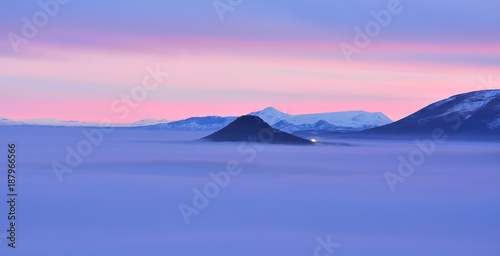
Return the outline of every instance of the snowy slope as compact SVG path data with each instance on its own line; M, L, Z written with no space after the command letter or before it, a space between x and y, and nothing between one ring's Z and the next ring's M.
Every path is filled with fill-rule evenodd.
M159 120L148 118L129 124L129 126L134 127L147 126L161 124L169 123L170 121L163 119Z
M287 131L312 130L326 130L330 131L349 130L361 130L380 126L388 124L393 122L386 116L379 112L375 113L371 113L363 111L358 111L336 112L312 114L292 115L281 112L271 107L269 107L261 111L250 113L250 115L258 116L275 128Z
M479 134L500 132L500 90L484 90L456 95L444 100L434 103L407 117L391 124L366 131L368 133L391 133L396 132L400 133L423 132L427 132L437 128L443 128L449 133L475 133Z
M157 129L177 131L214 131L219 130L223 128L236 119L235 117L206 116L208 117L193 117L183 120L175 121L164 124L160 124L149 126L143 127L146 129Z

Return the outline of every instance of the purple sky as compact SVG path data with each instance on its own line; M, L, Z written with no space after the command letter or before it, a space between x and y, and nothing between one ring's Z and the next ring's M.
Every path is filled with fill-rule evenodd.
M53 10L53 14L31 39L22 34L23 17L32 20L45 9L36 1L3 1L0 6L4 12L0 17L0 57L1 115L10 118L35 118L44 117L96 121L107 118L117 122L151 118L178 119L198 115L239 115L271 106L293 114L353 110L380 111L397 120L433 102L458 93L498 87L500 54L500 2L491 0L469 1L325 1L321 0L301 1L245 1L225 13L222 22L211 1L77 1L73 0ZM112 107L114 102L141 85L147 67L157 67L171 74L126 116L122 117ZM372 13L385 13L391 3L399 9L371 40L347 61L340 47L342 43L355 46L355 26L362 29L376 21ZM20 44L16 54L12 42L12 34L26 38L28 42ZM491 77L490 83L480 82ZM56 3L49 0L42 3Z

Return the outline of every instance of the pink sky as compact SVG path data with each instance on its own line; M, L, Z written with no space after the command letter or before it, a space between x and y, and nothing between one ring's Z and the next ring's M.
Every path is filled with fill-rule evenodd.
M27 21L48 10L44 3L57 1L4 1L4 9L10 11L0 16L0 29L4 36L0 37L0 116L16 119L41 118L49 117L69 120L100 121L104 118L117 122L131 122L146 118L177 120L193 116L220 115L242 115L271 106L288 113L294 114L359 110L384 113L393 120L398 120L432 103L457 94L482 89L499 88L500 21L498 0L386 1L361 0L357 1L248 1L227 12L223 21L211 1L64 1L48 15L49 19L42 25L37 20L36 33L32 32L27 43L21 45L16 53L7 34L26 35ZM159 65L171 74L155 90L148 93L147 98L125 114L118 112L115 102L141 85L146 72L145 67ZM380 27L379 31L369 38L369 43L348 62L340 48L341 43L354 44L359 32L375 25ZM399 11L389 8L390 3L397 3ZM486 85L480 82L491 79Z
M123 38L102 38L101 41L127 42L111 46L82 46L39 44L33 43L28 52L18 56L0 55L2 90L0 97L0 115L10 118L21 119L50 117L67 120L100 121L105 117L115 122L131 122L146 118L176 120L194 116L217 115L242 115L271 106L291 114L361 110L384 113L393 120L398 120L434 102L456 94L491 87L479 85L481 77L495 76L499 73L494 66L460 61L461 56L487 56L500 53L500 47L493 45L458 45L451 47L444 45L423 45L396 43L374 43L353 62L347 62L339 51L331 51L339 45L334 43L316 42L291 42L179 39L164 40L150 37L148 41L120 40ZM150 91L146 100L141 102L125 118L112 110L112 104L124 94L129 94L134 87L141 86L143 77L147 74L144 67L160 65L162 70L171 74L157 89ZM438 56L431 60L420 59L422 55Z

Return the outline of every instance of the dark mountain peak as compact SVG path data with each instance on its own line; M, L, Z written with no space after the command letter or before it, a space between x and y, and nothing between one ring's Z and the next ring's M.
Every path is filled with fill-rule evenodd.
M242 130L240 131L253 132L258 131L262 129L273 129L270 125L265 122L259 117L257 116L245 115L238 118L227 126L226 128L236 128Z
M276 144L289 144L310 145L315 144L310 141L273 128L259 117L257 116L246 115L238 118L222 129L202 139L220 142L230 142L241 141L256 142Z

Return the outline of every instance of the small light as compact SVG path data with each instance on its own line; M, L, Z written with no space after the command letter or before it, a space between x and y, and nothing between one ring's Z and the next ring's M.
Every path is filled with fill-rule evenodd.
M311 139L311 142L316 143L318 141L315 139Z

